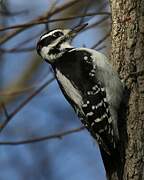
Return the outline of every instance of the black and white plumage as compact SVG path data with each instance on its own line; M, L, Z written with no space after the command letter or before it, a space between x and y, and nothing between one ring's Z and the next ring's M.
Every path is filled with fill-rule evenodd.
M101 148L110 156L116 147L119 136L117 124L117 113L122 97L123 91L123 87L117 73L113 69L107 58L102 54L94 50L86 48L75 48L70 45L71 38L75 36L84 26L81 26L73 30L67 29L59 29L46 33L40 37L40 39L37 45L37 51L41 57L51 64L55 74L55 76L62 91L65 97L72 106L84 125L88 129L91 134L97 141Z

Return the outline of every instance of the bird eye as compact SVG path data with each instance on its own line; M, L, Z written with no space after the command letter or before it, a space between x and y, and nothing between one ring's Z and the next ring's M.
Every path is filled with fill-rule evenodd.
M53 34L55 37L59 37L63 35L64 34L60 31L58 31Z

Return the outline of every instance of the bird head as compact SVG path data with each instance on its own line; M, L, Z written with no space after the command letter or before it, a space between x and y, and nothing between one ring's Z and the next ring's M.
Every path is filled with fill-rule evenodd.
M59 58L63 56L63 54L69 50L69 48L73 48L72 47L70 44L71 41L73 37L75 37L79 31L80 31L88 24L84 24L77 27L73 29L56 29L49 32L44 33L40 38L37 44L37 52L40 56L51 64L53 63Z

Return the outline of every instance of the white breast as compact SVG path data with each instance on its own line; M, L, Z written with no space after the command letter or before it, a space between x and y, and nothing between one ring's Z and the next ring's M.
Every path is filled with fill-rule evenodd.
M82 97L80 93L73 85L66 76L64 76L57 68L56 71L56 76L57 78L60 82L63 87L63 88L66 93L70 98L71 100L75 102L75 104L79 107L81 107L83 100L82 102Z

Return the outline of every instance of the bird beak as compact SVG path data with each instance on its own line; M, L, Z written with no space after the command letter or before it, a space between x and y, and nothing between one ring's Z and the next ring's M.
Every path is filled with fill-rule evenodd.
M68 33L71 38L75 36L88 25L88 23L84 23L86 24L79 25L74 28Z

